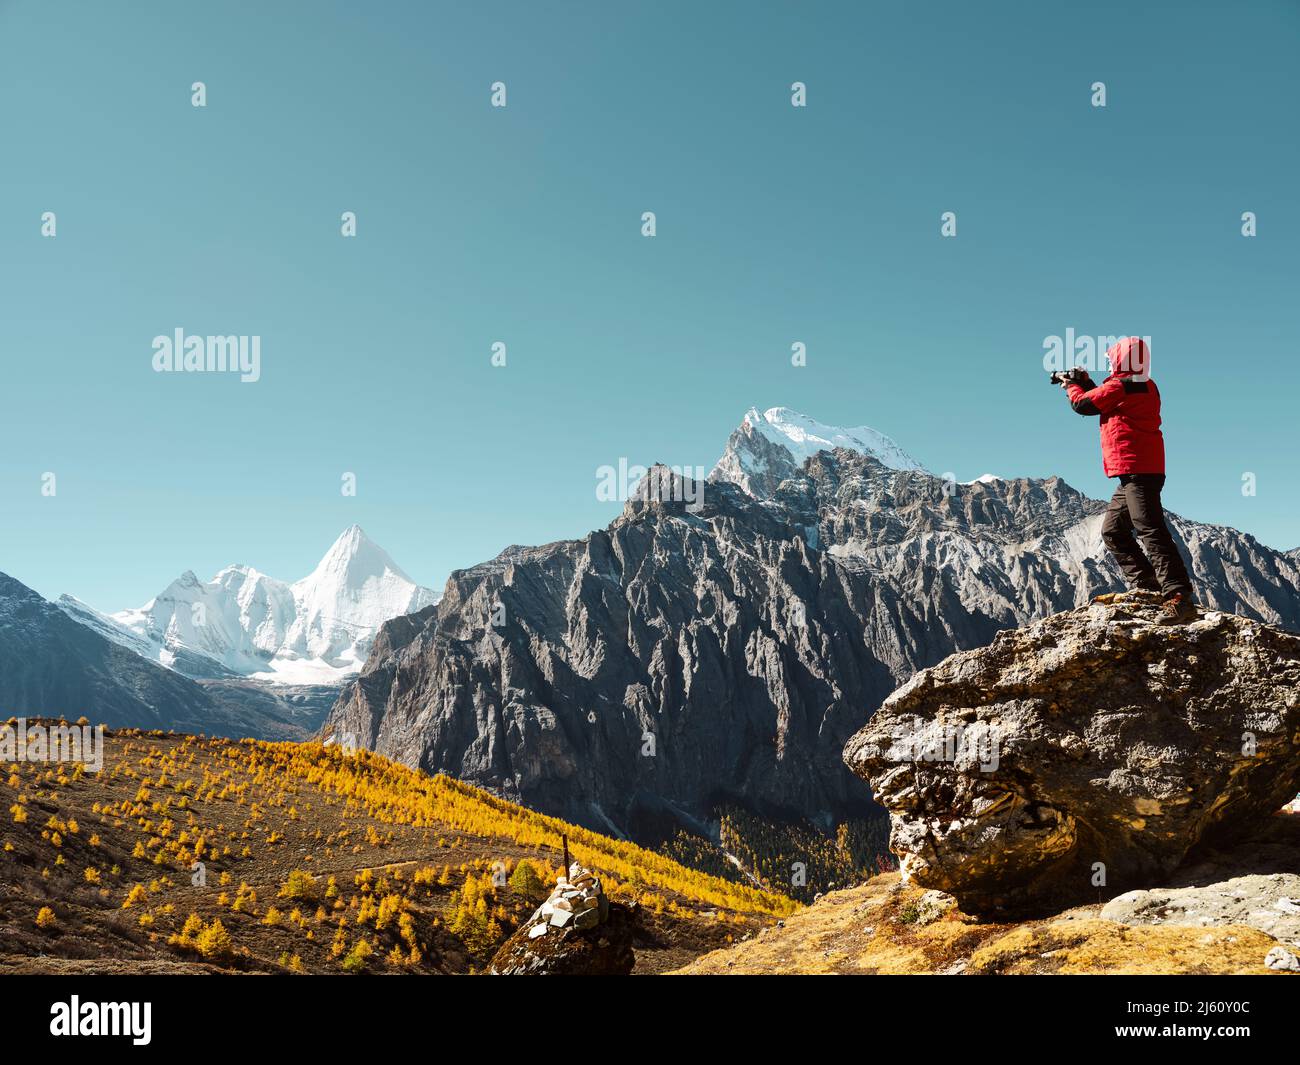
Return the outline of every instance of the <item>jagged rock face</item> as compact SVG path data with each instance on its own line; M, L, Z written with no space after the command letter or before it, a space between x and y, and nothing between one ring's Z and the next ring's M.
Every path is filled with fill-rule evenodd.
M579 540L506 551L496 560L451 575L439 606L385 626L360 677L345 687L324 728L411 765L459 777L535 808L602 830L637 834L642 813L704 818L719 798L827 822L864 808L870 792L841 764L842 745L889 693L914 672L958 650L983 646L998 632L1081 604L1120 581L1098 537L1103 506L1055 478L954 485L918 470L891 470L869 456L841 450L816 454L764 499L724 481L710 482L695 513L683 503L637 497L609 527ZM1300 629L1300 564L1232 530L1175 520L1175 531L1187 544L1204 603Z
M1280 809L1300 786L1300 637L1238 616L1210 611L1185 628L1158 625L1158 597L1139 594L1055 615L922 671L892 695L845 749L845 761L891 813L891 846L914 883L953 894L967 912L1015 913L1091 901L1159 883L1199 844L1224 840Z
M864 645L858 616L868 605L852 596L834 559L807 546L783 513L759 508L728 484L708 493L698 515L678 503L636 499L610 528L580 541L520 550L497 562L453 575L434 615L405 641L391 628L381 635L392 651L371 663L335 706L328 729L432 771L447 770L498 792L594 826L626 825L636 808L669 804L685 814L702 812L710 797L751 796L791 810L825 813L866 801L865 791L836 765L837 750L859 722L869 691L890 684L890 668Z

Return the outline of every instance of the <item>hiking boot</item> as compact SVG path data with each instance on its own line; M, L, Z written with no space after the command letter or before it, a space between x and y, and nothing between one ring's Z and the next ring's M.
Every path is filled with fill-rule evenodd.
M1174 593L1166 598L1161 608L1157 624L1166 625L1177 625L1186 624L1196 619L1196 607L1189 594L1183 593Z

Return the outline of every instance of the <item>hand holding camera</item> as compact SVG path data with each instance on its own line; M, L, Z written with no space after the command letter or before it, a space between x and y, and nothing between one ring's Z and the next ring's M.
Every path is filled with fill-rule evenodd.
M1082 366L1063 371L1055 371L1050 374L1051 383L1065 387L1071 384L1076 384L1086 389L1091 389L1095 386L1088 372Z

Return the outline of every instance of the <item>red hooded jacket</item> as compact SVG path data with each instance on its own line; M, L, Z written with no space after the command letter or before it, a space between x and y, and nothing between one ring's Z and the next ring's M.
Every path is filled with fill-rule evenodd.
M1108 478L1126 474L1163 474L1165 470L1164 447L1161 430L1160 395L1154 381L1149 378L1150 356L1148 345L1139 337L1127 337L1111 347L1107 353L1112 372L1100 386L1088 388L1072 383L1067 386L1067 393L1073 409L1081 415L1099 415L1104 472Z

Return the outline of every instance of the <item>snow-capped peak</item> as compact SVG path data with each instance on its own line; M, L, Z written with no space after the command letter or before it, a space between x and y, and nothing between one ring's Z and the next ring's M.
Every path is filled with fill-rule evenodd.
M242 564L227 566L206 583L188 570L143 607L92 619L90 608L73 600L59 604L74 617L139 652L142 641L152 649L149 657L197 676L212 676L225 672L290 683L336 683L361 668L379 627L391 618L423 609L439 599L434 590L415 584L382 549L354 523L335 540L310 575L290 584Z
M786 407L774 407L760 414L754 407L746 415L745 422L788 449L800 464L817 452L841 447L872 456L888 467L895 469L924 469L921 463L909 455L890 438L869 427L842 428L827 425Z
M280 655L327 662L351 671L361 668L373 637L382 623L395 616L415 612L437 601L433 590L416 586L381 547L368 538L360 526L353 524L337 539L311 574L291 586L298 613L282 645Z
M796 473L808 458L820 451L844 448L871 456L892 469L926 469L923 465L886 436L867 426L848 428L827 425L786 407L774 407L760 413L756 407L751 407L740 425L731 435L724 453L709 476L710 481L728 480L735 483L757 498L770 496L781 481Z
M410 579L381 547L368 537L358 524L353 524L340 535L325 554L312 574L297 583L301 585L314 584L329 580L336 580L348 585L359 587L371 578L381 578L387 573L409 584L413 583Z

